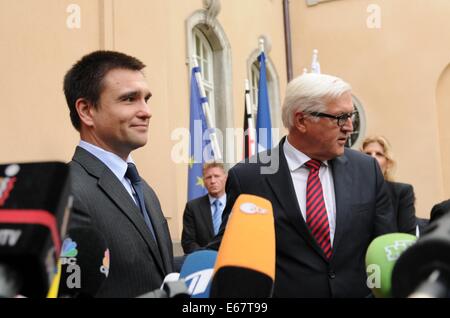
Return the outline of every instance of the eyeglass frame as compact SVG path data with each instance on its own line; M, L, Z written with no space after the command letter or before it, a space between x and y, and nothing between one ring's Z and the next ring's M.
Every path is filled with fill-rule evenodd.
M328 113L318 112L310 112L306 113L309 114L315 117L322 118L329 118L334 119L337 121L337 125L341 128L347 123L348 119L351 119L353 121L354 116L356 116L359 112L355 110L356 111L354 111L350 113L345 113L338 116L329 114ZM338 123L341 122L341 124Z

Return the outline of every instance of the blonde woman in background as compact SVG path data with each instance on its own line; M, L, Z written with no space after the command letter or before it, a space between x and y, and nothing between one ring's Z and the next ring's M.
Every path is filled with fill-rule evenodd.
M382 171L387 184L388 191L394 208L395 218L397 222L397 228L399 232L414 234L416 233L415 199L414 191L412 185L393 181L393 169L395 165L391 151L391 147L387 139L381 136L375 136L364 139L361 151L373 157L377 160Z

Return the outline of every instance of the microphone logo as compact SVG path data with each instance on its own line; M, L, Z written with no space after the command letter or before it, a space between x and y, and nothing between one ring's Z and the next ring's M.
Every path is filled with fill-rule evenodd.
M61 258L67 258L76 257L78 253L77 248L76 250L77 244L78 243L74 242L71 238L66 238L63 243L62 247Z
M240 209L243 213L250 214L265 214L269 212L265 209L256 205L256 204L249 202L247 202L240 205Z
M213 269L211 267L210 269L206 269L199 271L196 272L189 275L184 278L187 285L189 286L188 289L189 294L193 296L195 295L204 293L208 287L208 285L213 273Z
M100 272L104 274L107 278L109 274L110 260L110 254L109 249L106 249L104 255L103 261L103 265L100 268Z
M12 247L15 246L19 239L23 231L19 230L7 229L3 229L1 230L0 231L0 246L8 246Z
M62 247L61 256L60 254L61 265L68 265L66 268L66 273L70 273L66 280L66 285L69 289L76 288L81 288L81 271L80 267L77 263L76 257L78 254L78 250L76 249L77 243L70 238L66 238L63 243Z
M385 247L386 257L388 261L396 261L400 256L407 248L415 243L415 241L411 240L396 240L393 245L389 245Z
M20 166L16 164L13 164L6 167L5 172L6 177L0 177L0 207L4 205L10 194L14 187L14 183L16 182L17 178L15 177L20 170Z

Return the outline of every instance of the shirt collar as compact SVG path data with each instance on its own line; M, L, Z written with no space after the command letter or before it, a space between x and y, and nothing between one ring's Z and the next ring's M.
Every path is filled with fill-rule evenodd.
M126 162L121 158L115 154L85 141L81 140L80 139L79 146L92 154L104 163L116 176L120 181L124 178L126 171L128 167L127 163L135 163L129 154Z
M226 201L226 193L221 196L222 197L216 198L208 194L209 199L210 203L211 206L215 200L218 199L223 207L224 205L225 207Z
M284 152L287 162L290 171L293 172L301 167L307 162L312 159L311 158L299 150L297 149L289 143L288 138L286 138L283 147ZM326 166L328 166L328 161L323 161L322 163Z

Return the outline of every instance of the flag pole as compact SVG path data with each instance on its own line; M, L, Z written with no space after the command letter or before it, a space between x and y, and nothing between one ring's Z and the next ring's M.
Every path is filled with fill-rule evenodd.
M256 152L258 153L262 150L266 150L272 147L271 125L270 114L270 110L267 87L266 66L266 58L264 52L264 39L260 38L259 43L260 54L258 58L260 65L259 89L258 92L258 108L256 122L256 127L257 145ZM264 136L260 135L263 134Z
M202 106L205 116L207 122L208 128L213 128L214 131L210 133L211 144L213 149L214 155L214 160L218 161L222 160L222 154L218 143L217 136L215 130L215 127L212 122L209 106L206 96L205 89L204 90L201 74L200 72L195 72L195 76L197 81L200 93L200 97L203 99ZM198 67L197 61L194 55L192 58L192 63L194 67Z
M321 74L319 59L318 61L318 50L314 48L313 53L311 67L311 73Z
M253 156L256 152L256 148L255 139L256 141L255 133L256 133L252 115L252 110L250 94L250 89L249 80L245 78L245 99L246 103L245 104L246 110L245 110L248 116L250 116L250 120L248 120L248 129L247 133L250 141L254 141L249 146L249 156Z

